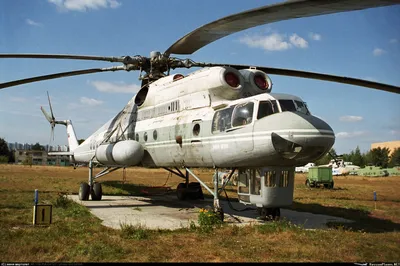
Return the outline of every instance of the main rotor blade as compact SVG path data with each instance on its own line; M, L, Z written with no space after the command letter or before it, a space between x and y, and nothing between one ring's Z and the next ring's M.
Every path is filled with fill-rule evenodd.
M79 75L95 73L102 72L113 71L126 70L126 66L114 66L116 67L104 68L98 68L81 70L66 72L64 72L53 74L41 76L38 76L30 78L17 80L9 82L1 83L0 84L0 89L24 84L29 83L45 80L54 79L64 77L75 76Z
M315 16L335 13L349 11L365 9L374 7L400 4L400 0L308 0L294 0L262 7L231 15L207 24L198 28L177 41L170 47L166 50L165 54L191 54L206 45L221 38L240 31L253 27L269 23L297 18Z
M384 91L396 93L400 94L400 87L395 86L387 84L370 81L366 80L347 77L338 76L327 74L311 72L301 71L297 70L285 69L266 67L252 67L250 68L255 68L259 70L263 71L268 74L272 74L279 75L305 78L322 80L335 82L347 84L359 86L371 88ZM225 66L229 66L239 70L242 69L249 69L251 66L239 65L234 65L230 64ZM207 64L210 66L224 66L223 64Z
M65 59L86 60L93 60L100 61L115 62L119 62L123 63L125 57L111 57L95 56L79 55L57 54L0 54L0 58L26 58L47 59Z
M48 92L47 90L47 92L48 100L50 108L51 116L51 118L54 122L55 119L52 108L50 98Z

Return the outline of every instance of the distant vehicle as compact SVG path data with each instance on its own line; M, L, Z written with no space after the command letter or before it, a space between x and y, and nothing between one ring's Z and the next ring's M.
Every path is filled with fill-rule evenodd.
M322 166L327 166L332 168L332 174L333 176L348 175L357 175L357 172L360 168L360 166L355 165L351 162L346 162L342 159L340 158L336 158L338 159L332 159L329 163L328 165L324 165Z
M315 163L308 163L304 166L299 167L295 167L295 172L300 173L307 173L309 172L309 168L311 167L315 167Z

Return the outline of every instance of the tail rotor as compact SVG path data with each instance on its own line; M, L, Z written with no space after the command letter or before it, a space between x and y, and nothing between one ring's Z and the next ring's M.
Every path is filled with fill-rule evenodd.
M63 121L56 121L54 116L50 99L48 92L47 93L50 110L50 115L47 113L43 107L41 107L41 111L42 111L46 119L47 119L51 126L51 135L50 139L54 140L54 128L56 124L62 124L66 125L67 124Z

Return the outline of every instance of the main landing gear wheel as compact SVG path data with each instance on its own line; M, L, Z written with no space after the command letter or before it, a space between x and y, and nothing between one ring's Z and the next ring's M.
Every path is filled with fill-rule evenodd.
M91 191L91 196L92 200L96 201L100 201L102 197L102 188L101 183L94 183L93 185L93 189Z
M204 197L200 183L196 182L192 182L188 184L188 186L187 188L185 183L179 183L177 187L177 198L180 200L190 199L193 200L200 199L204 199Z
M184 200L186 197L186 188L185 183L179 183L177 187L176 193L177 191L177 196L178 200Z
M90 188L90 186L86 183L82 182L80 185L79 194L79 200L85 201L89 200Z

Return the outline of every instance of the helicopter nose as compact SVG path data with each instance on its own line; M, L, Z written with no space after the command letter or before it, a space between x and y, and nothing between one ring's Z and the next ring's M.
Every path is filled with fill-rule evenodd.
M321 119L311 115L307 115L297 112L283 112L269 116L273 120L265 121L270 125L275 125L271 135L271 141L275 150L283 159L293 161L300 164L315 161L328 152L333 145L335 140L335 136L331 127Z

